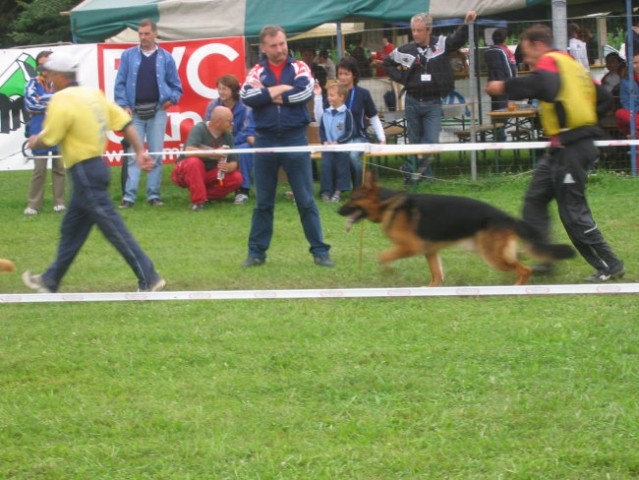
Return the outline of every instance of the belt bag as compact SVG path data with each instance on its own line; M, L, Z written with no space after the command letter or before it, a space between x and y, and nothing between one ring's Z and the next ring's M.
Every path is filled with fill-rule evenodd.
M141 119L144 120L149 119L154 117L158 109L158 105L157 102L146 103L136 104L134 110L135 114Z

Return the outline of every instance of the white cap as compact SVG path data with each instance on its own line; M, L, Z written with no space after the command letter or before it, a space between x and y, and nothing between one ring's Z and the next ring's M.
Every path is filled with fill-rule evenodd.
M54 51L47 59L42 67L45 70L56 72L71 73L77 72L79 68L79 60L75 57L67 53L60 51Z

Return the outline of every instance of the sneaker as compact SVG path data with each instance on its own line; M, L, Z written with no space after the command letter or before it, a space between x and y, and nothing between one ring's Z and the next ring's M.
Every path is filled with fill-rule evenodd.
M341 200L341 196L339 193L335 193L330 199L331 202L334 203L339 203Z
M25 216L33 216L38 214L38 212L37 210L30 207L27 207L23 212Z
M34 290L38 293L52 293L51 289L47 286L42 279L41 275L34 275L29 271L25 271L22 276L23 283L28 287Z
M260 266L264 264L265 262L265 258L261 258L252 256L248 256L247 258L241 265L242 268L247 268L251 267Z
M58 204L53 207L53 211L58 213L66 211L66 206L62 204Z
M321 201L327 203L331 201L331 198L329 194L324 193L320 195L320 197Z
M621 262L612 268L608 271L599 270L584 279L585 281L593 283L604 283L610 280L613 280L621 278L625 275L625 270L623 262Z
M164 205L164 201L163 203L159 198L155 198L153 199L148 201L148 203L150 206L157 207Z
M202 211L204 208L204 204L192 204L191 209L192 211L197 212Z
M334 262L328 257L330 256L314 256L314 261L315 265L326 267L332 267L334 266Z
M166 285L166 281L162 278L158 276L158 279L154 282L146 289L138 289L138 292L158 292L162 290L163 290Z
M247 203L249 199L249 196L246 194L242 193L238 193L235 197L234 202L235 205L241 205Z
M120 209L128 209L133 207L134 205L134 203L123 199L119 206Z

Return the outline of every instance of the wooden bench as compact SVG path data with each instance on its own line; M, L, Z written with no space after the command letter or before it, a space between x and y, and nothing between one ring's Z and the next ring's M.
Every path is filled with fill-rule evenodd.
M395 140L395 142L398 137L404 136L406 134L404 128L400 126L389 126L384 128L384 131L387 143L389 143L389 140Z
M482 141L480 136L487 134L493 135L496 129L503 128L504 124L498 123L496 124L490 124L477 125L474 130L475 130L475 135L478 136L475 141ZM467 142L470 140L471 132L470 128L466 129L453 132L456 137L457 137L459 142Z

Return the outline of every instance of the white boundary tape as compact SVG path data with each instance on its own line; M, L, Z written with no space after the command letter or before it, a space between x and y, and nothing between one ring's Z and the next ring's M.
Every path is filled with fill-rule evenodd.
M516 296L604 294L639 294L639 283L611 283L605 284L528 285L524 286L467 286L430 288L426 287L404 287L329 289L255 290L235 290L143 292L64 293L44 294L0 294L0 304L19 303L99 302L159 301L180 300L194 301L201 300L258 300L303 299L362 298L442 297Z
M195 155L209 153L224 155L234 154L303 152L316 153L324 152L359 151L369 155L399 155L423 153L433 153L471 151L543 149L550 147L550 142L492 142L474 143L470 142L458 143L423 144L390 144L352 143L333 145L318 145L263 148L236 149L198 150L189 151L188 155ZM595 145L601 147L639 146L639 139L634 140L601 140L595 141ZM154 155L162 155L166 152L150 152ZM122 153L122 156L131 156L135 153ZM60 158L54 156L49 158Z

